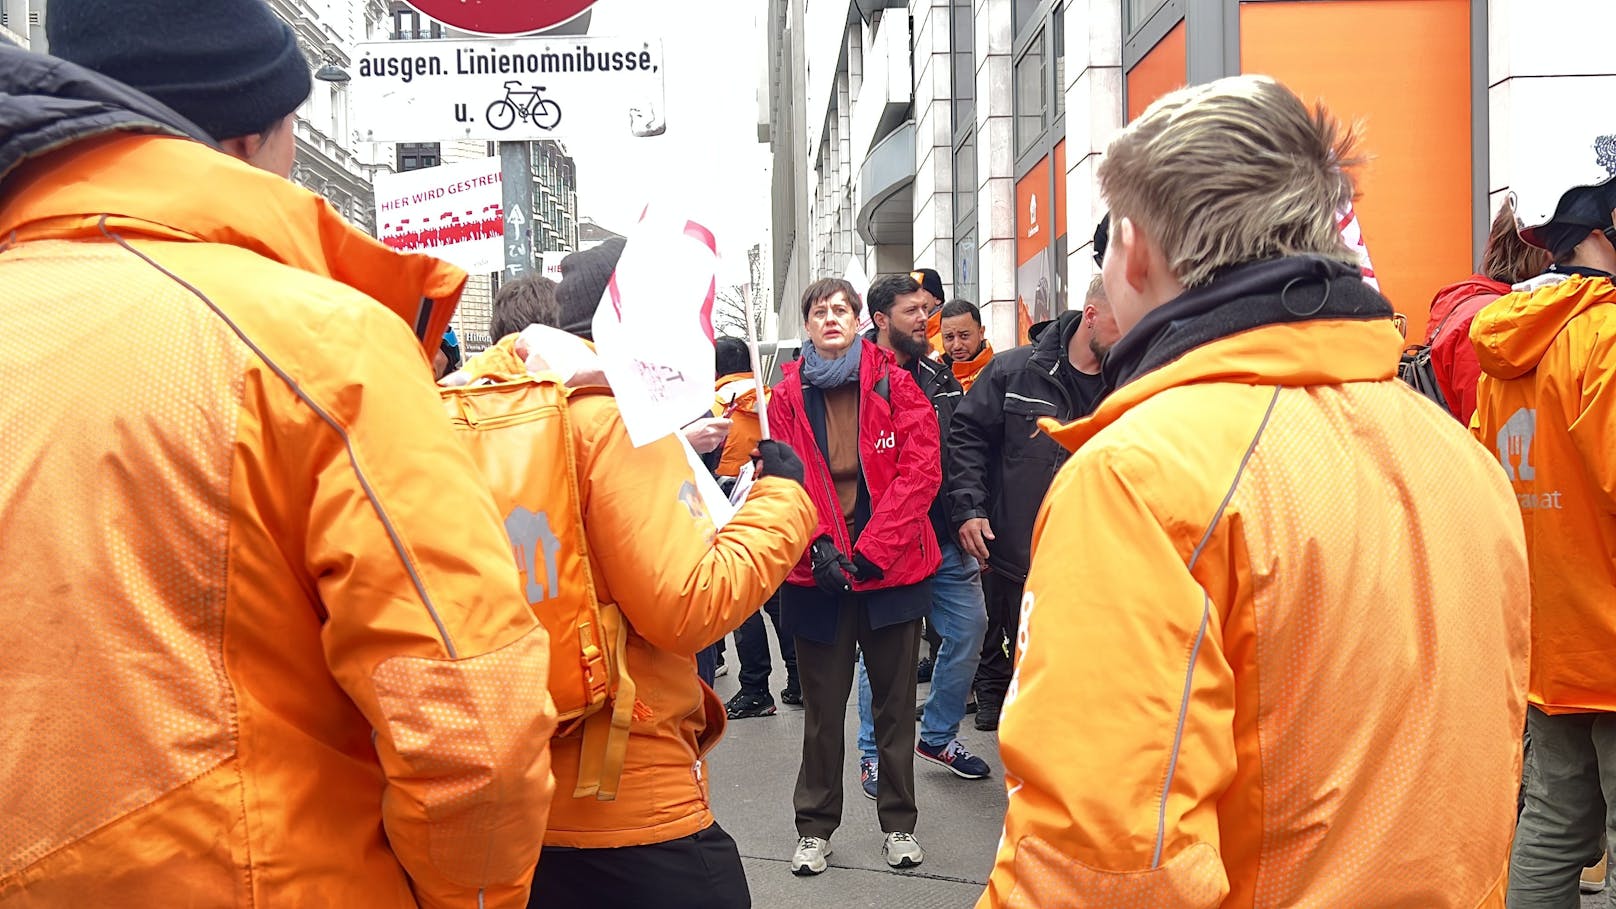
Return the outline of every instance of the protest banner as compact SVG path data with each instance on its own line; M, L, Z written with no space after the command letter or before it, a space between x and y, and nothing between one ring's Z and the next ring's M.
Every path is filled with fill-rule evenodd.
M429 254L475 274L499 270L504 260L503 239L505 230L501 201L500 161L497 156L398 173L377 173L374 184L379 239L387 246L405 252Z
M627 243L594 317L593 337L633 445L641 446L674 432L699 417L711 414L715 355L711 315L716 298L718 259L716 241L711 231L696 222L648 210L628 236Z

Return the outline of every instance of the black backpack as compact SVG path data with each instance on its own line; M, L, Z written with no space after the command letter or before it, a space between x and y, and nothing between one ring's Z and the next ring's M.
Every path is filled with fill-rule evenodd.
M1440 388L1431 359L1431 344L1415 344L1405 348L1401 356L1398 368L1398 377L1424 396L1451 412L1451 408ZM1440 337L1443 329L1459 307L1455 306L1438 325L1436 331L1431 334L1432 343Z

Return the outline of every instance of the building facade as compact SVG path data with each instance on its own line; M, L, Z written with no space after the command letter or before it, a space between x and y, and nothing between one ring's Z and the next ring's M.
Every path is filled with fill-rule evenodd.
M46 44L43 23L45 0L0 0L0 39L21 47L43 50Z
M1545 112L1603 110L1616 81L1596 38L1616 26L1616 4L1598 0L1198 0L770 0L767 58L768 137L773 155L773 276L782 334L798 333L797 299L809 280L857 269L866 274L936 267L952 296L982 304L991 340L1000 350L1024 338L1030 325L1077 304L1094 272L1093 234L1105 210L1094 174L1111 138L1158 96L1183 85L1246 72L1271 74L1359 129L1363 154L1356 212L1383 291L1419 330L1435 290L1473 271L1492 215L1519 175L1542 165L1537 149L1554 138Z

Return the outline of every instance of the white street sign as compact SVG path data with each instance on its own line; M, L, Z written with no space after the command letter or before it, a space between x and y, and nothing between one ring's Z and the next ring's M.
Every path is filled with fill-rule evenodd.
M510 39L384 41L358 44L356 66L352 68L353 116L360 139L367 141L427 141L455 139L526 141L577 136L655 136L665 131L661 41L603 37L539 37Z
M502 188L499 158L491 157L394 174L378 173L374 180L379 240L393 249L430 254L475 274L497 270L503 261Z

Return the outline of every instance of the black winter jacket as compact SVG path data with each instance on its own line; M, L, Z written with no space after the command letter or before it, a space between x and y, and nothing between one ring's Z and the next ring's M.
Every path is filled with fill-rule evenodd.
M945 472L944 485L955 527L972 518L988 518L996 539L989 543L990 569L1017 583L1026 581L1033 527L1041 501L1069 452L1037 428L1037 420L1046 416L1065 423L1090 414L1103 396L1103 379L1079 373L1066 362L1066 344L1081 314L1067 311L1038 336L1034 342L997 355L981 372L953 414L945 457L952 469Z
M911 362L909 370L922 391L932 403L939 422L941 444L941 463L943 482L930 510L930 518L940 543L955 541L955 530L958 526L950 521L950 511L947 499L948 482L952 471L950 452L947 444L953 415L963 398L963 388L948 366L935 363L928 359L920 358Z
M950 522L950 510L947 499L951 466L948 442L953 414L963 399L963 388L949 366L939 364L925 358L916 358L905 368L915 380L923 394L931 401L939 422L943 481L929 513L939 544L956 543L957 524ZM866 340L873 344L877 342L877 330L871 329L865 333Z

